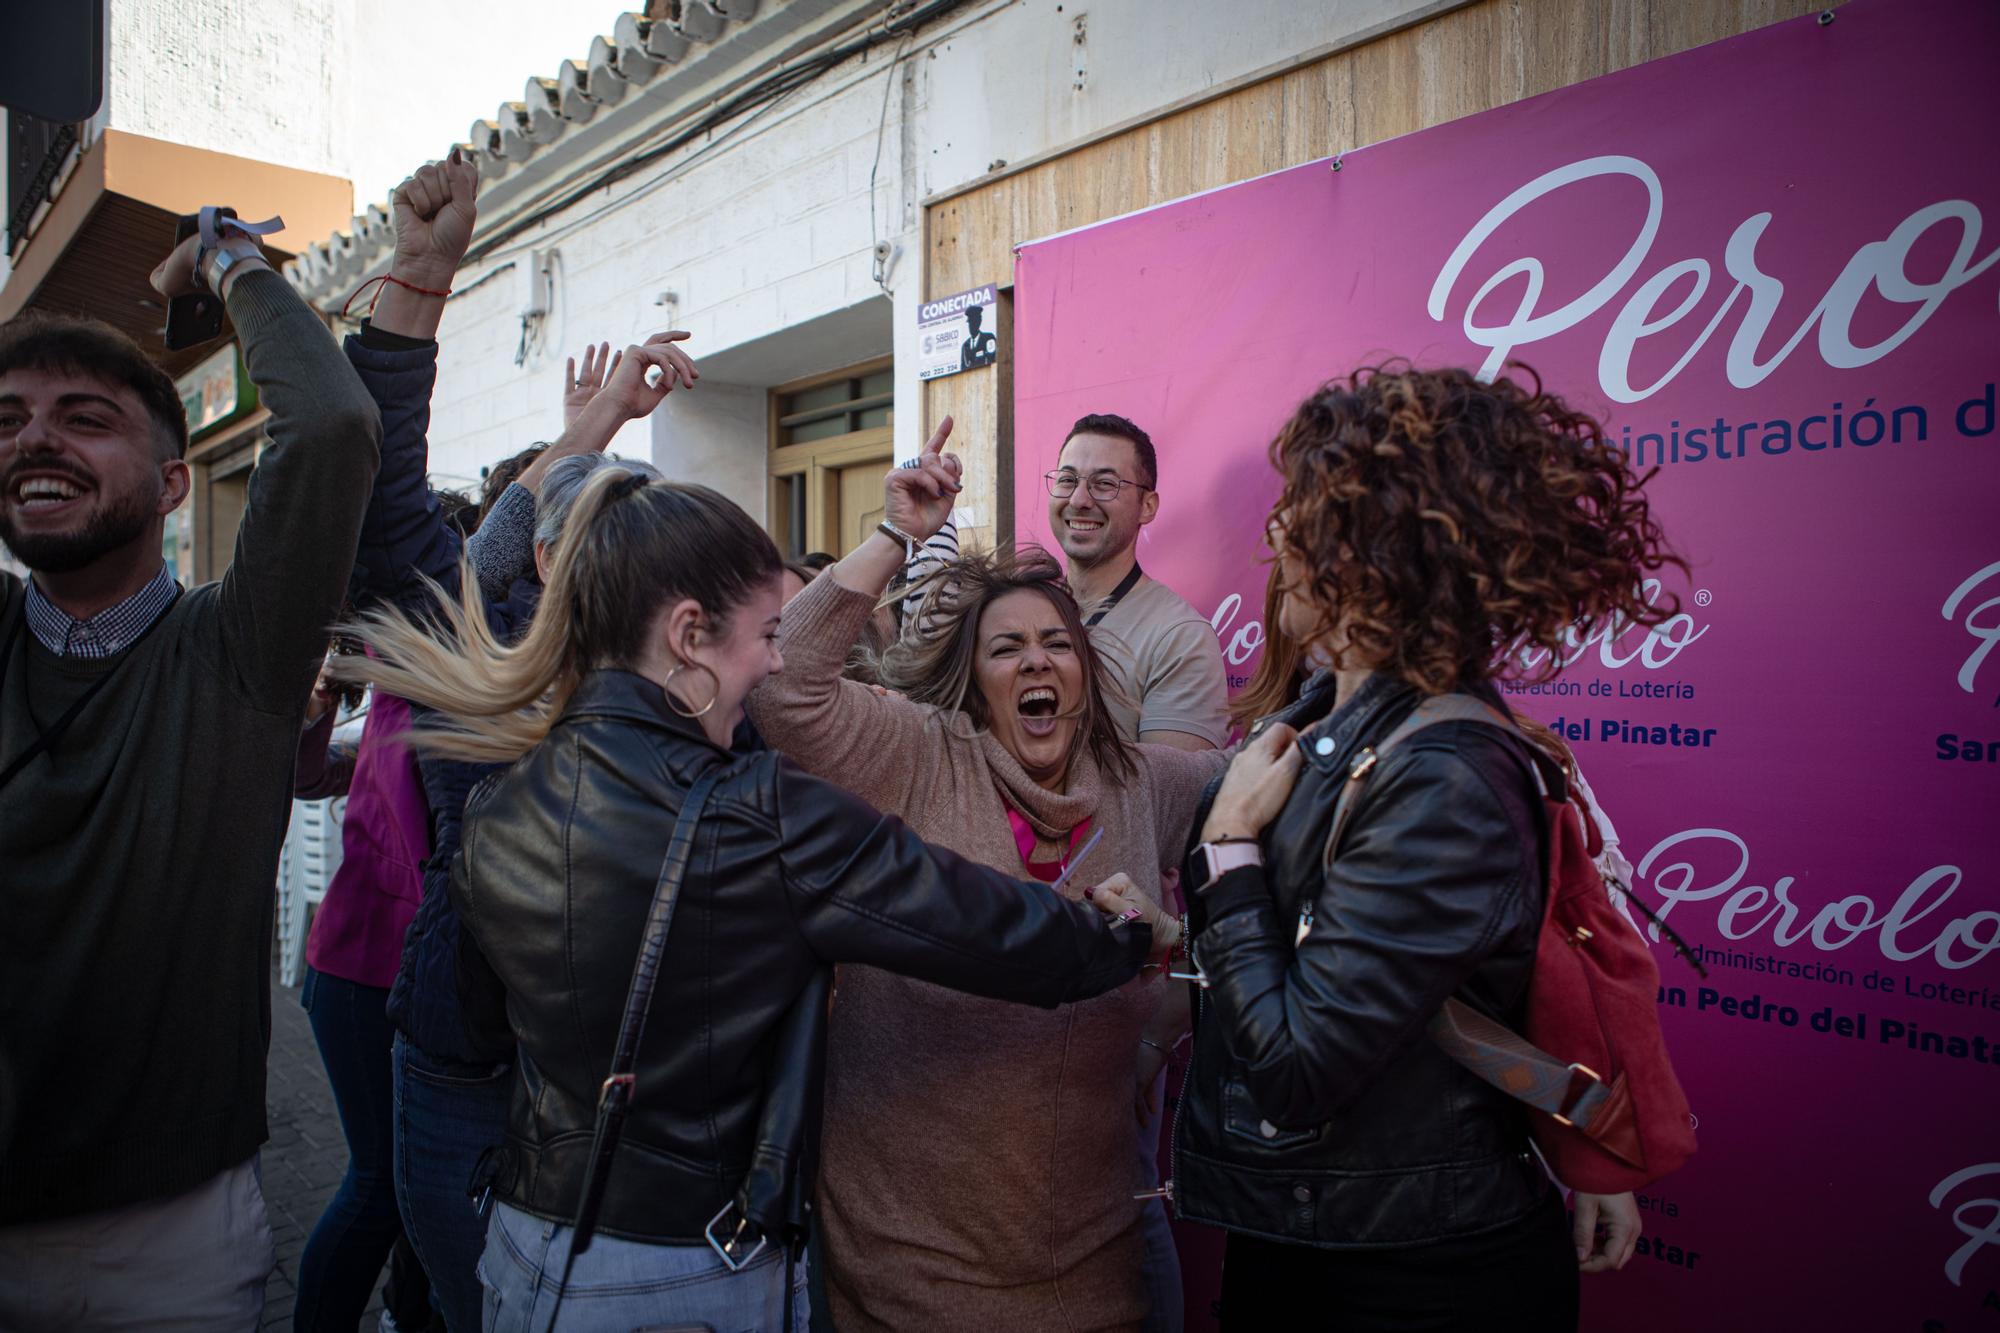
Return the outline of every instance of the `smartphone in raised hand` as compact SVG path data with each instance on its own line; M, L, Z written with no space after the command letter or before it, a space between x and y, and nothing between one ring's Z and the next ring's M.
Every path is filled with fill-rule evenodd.
M164 342L168 350L180 350L207 342L221 335L225 311L221 297L206 291L200 291L170 298L168 305ZM176 246L199 231L199 213L179 217L176 229ZM237 217L236 209L224 207L217 210L220 216Z

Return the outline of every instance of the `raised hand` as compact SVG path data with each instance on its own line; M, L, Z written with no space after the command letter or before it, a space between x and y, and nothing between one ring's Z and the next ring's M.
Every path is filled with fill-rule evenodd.
M572 366L569 390L565 394L566 429L552 447L542 451L518 479L521 485L536 491L549 466L565 456L604 451L623 424L651 413L675 387L687 387L700 376L691 357L672 344L689 338L688 332L675 330L651 336L644 344L626 347L606 364L603 355L609 344L585 353L585 371L579 376ZM572 412L571 401L580 391L578 381L596 376L600 387L589 389Z
M178 244L150 275L151 285L163 296L171 298L197 292L200 288L194 277L194 263L200 240L199 235L191 235Z
M921 543L937 533L949 518L962 488L962 467L957 455L943 452L955 422L947 415L924 447L915 467L891 468L884 482L886 520Z
M564 384L563 407L565 429L574 423L582 411L612 377L623 358L623 352L613 354L607 342L586 347L580 374L574 356L568 359Z
M594 413L615 416L619 424L651 414L675 388L691 387L700 375L693 360L675 344L691 337L688 331L673 330L651 336L642 344L628 346L619 356L605 383L585 406Z
M208 275L198 279L194 269L201 241L199 235L191 235L178 243L150 275L150 283L161 295L170 299L200 291L215 272L211 263ZM264 253L256 238L239 232L225 233L218 245L209 251L210 258L224 250L261 261ZM260 262L254 265L239 264L225 281L233 283L237 274L250 268L267 266Z
M395 191L392 202L396 235L391 273L399 279L430 290L447 291L469 245L476 216L476 198L479 179L477 165L455 148L444 162L422 166Z

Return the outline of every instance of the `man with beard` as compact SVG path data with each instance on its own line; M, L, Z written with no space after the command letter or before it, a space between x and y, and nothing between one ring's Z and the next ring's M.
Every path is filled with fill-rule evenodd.
M1110 700L1113 714L1129 740L1195 750L1220 746L1228 737L1226 679L1220 648L1212 627L1188 602L1141 570L1136 550L1141 529L1154 521L1160 505L1156 450L1148 434L1128 418L1110 414L1090 414L1076 421L1059 452L1056 469L1047 474L1050 526L1065 556L1069 584L1123 697Z
M274 1253L256 1169L266 1130L265 1087L274 884L303 712L348 576L379 453L379 413L319 318L268 265L252 238L235 232L206 250L191 236L152 275L167 298L204 287L222 296L266 409L270 441L252 477L232 565L221 581L182 591L162 564L162 525L189 493L186 418L173 381L121 333L89 320L31 315L0 327L0 537L32 571L28 581L0 573L0 1029L0 1328L255 1329Z
M1220 747L1228 738L1226 674L1218 641L1210 623L1173 590L1143 573L1136 551L1140 530L1155 520L1160 504L1157 450L1146 431L1126 417L1096 412L1076 420L1059 452L1056 469L1046 474L1050 527L1064 553L1069 583L1116 689L1107 692L1107 703L1121 731L1131 740L1192 750ZM1142 1041L1138 1064L1139 1156L1143 1182L1156 1184L1165 1065L1189 1025L1185 988L1172 986ZM1179 1264L1164 1205L1157 1198L1144 1203L1145 1277L1154 1304L1143 1333L1179 1333L1184 1326ZM1178 885L1177 871L1168 871L1162 885L1171 891Z

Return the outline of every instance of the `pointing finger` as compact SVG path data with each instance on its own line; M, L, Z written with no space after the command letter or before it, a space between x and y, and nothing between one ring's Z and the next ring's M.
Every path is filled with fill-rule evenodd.
M948 413L941 421L925 445L922 454L934 457L940 454L952 431L955 419Z

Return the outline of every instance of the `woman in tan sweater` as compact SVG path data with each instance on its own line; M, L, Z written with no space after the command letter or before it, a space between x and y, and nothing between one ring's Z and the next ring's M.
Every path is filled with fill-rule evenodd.
M1147 1313L1136 1190L1134 1092L1138 1047L1168 985L1163 968L1098 999L1045 1011L983 1001L867 967L842 968L831 1021L820 1188L821 1255L834 1322L841 1331L958 1329L1063 1333L1137 1327ZM892 470L886 485L887 530L874 535L785 607L780 643L786 666L750 697L749 714L769 744L910 824L920 836L992 867L1053 880L1100 830L1103 839L1066 893L1122 871L1151 904L1160 901L1159 867L1177 863L1203 787L1223 771L1227 755L1123 743L1105 710L1097 663L1079 614L1051 558L971 560L953 568L924 607L914 636L887 654L885 681L903 693L885 696L840 676L849 651L911 545L929 538L950 514L958 461L939 454L948 419L916 468Z

